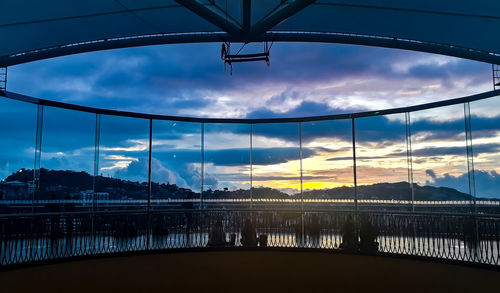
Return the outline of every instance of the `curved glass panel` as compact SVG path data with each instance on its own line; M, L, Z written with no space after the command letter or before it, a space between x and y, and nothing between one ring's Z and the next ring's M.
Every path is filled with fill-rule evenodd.
M147 205L148 191L149 151L149 120L116 116L102 115L100 125L99 166L99 175L96 179L96 193L95 198L97 205L101 208L113 207L114 208L135 208Z
M304 198L308 207L353 208L354 190L353 165L352 134L352 125L351 120L334 120L332 121L326 121L306 122L302 123L302 148L303 158L302 162L303 174L303 192Z
M478 199L476 202L478 210L482 212L494 213L498 209L496 204L500 198L500 109L498 106L500 103L500 97L494 97L494 98L471 102L470 107L472 135L473 143L475 191Z
M359 118L355 120L356 134L356 141L357 187L359 208L365 208L370 209L382 207L385 209L391 209L408 208L411 198L410 187L408 183L408 166L406 146L406 127L404 114L394 114L389 115Z
M152 168L151 172L152 180L152 206L159 207L195 208L193 204L199 203L201 180L201 124L199 123L154 120L153 125Z
M3 179L0 183L0 266L95 254L202 247L260 246L357 250L368 253L406 254L499 266L499 216L500 198L497 186L500 156L500 96L490 99L380 117L376 111L362 118L311 122L239 124L221 122L209 123L162 121L109 115L96 115L81 111L0 99L0 148L0 169ZM357 174L358 214L352 211L354 178ZM408 209L412 197L416 200L411 207L426 213L403 213L395 210ZM86 212L90 195L100 212ZM200 208L202 194L206 208L203 212L186 210ZM135 210L148 204L150 194L153 209ZM351 137L353 121L355 125L355 146ZM255 210L245 210L250 198ZM357 165L357 173L353 171L353 163Z
M31 200L34 190L33 180L34 176L33 172L35 155L36 119L37 121L37 105L17 101L4 98L0 98L0 145L2 148L0 152L0 200L22 200L26 201L24 204L10 205L5 202L0 205L0 213L10 213L31 211Z
M252 127L252 142L253 146L252 151L253 175L253 197L255 203L269 204L275 200L283 200L279 207L286 207L287 204L296 204L301 202L300 161L299 130L299 123L267 123L265 124L254 124Z
M95 142L96 114L50 107L44 107L44 113L40 179L40 191L37 199L48 201L43 206L49 211L84 209L92 206Z
M253 197L256 204L284 207L290 204L306 202L311 207L348 207L354 197L351 119L335 119L326 121L243 124L183 122L153 120L153 148L151 166L153 206L194 208L202 197L201 190L208 207L219 208L222 200L231 199L240 206ZM378 116L355 118L356 165L358 205L360 209L388 209L408 207L414 197L417 210L469 212L476 208L481 212L495 212L499 196L496 186L500 148L497 105L499 96L463 104L457 104L412 112ZM7 99L1 99L4 136L0 138L5 151L0 155L1 199L26 200L15 205L18 210L31 211L32 199L37 198L36 205L47 211L45 200L70 200L79 207L88 208L86 201L92 199L102 207L134 207L147 205L148 200L149 144L149 119L94 114L81 111L33 104ZM97 175L94 179L96 125L100 139ZM465 140L469 120L472 128L472 141ZM37 173L30 164L40 159L41 172ZM415 184L412 189L408 184L410 173ZM57 171L63 172L62 176L49 176ZM477 198L475 208L471 200L474 194ZM30 157L40 148L40 156ZM411 142L411 157L406 156ZM40 187L34 196L37 181ZM37 110L41 119L37 125ZM78 176L78 183L71 183ZM411 125L406 122L410 117Z
M204 185L203 198L205 206L212 208L220 207L223 201L225 205L230 202L233 206L249 206L250 194L250 125L246 124L210 124L206 123L204 126Z
M413 181L419 185L415 187L415 209L422 210L469 211L470 206L468 201L470 200L468 180L467 153L465 131L464 104L455 105L419 111L411 113L413 172ZM450 206L450 201L460 201ZM441 189L444 187L449 189Z

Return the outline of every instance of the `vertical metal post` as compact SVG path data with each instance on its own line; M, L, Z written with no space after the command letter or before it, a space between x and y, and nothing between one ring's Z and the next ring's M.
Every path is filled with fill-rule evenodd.
M40 186L40 173L42 145L43 125L43 114L44 106L39 104L37 106L36 136L35 147L35 154L34 171L32 201L32 214L35 210L35 200L36 202L35 195L39 192Z
M147 241L146 246L149 251L150 248L150 240L152 232L151 229L151 204L152 184L151 180L152 168L152 138L153 124L153 120L149 118L149 142L148 173L148 190L147 211L147 234L146 232Z
M302 141L302 122L299 122L299 146L300 166L300 184L301 204L301 208L302 212L304 208L303 189L303 171L302 162L303 158Z
M153 124L153 120L149 118L149 144L148 173L148 194L147 207L148 213L149 213L151 206L151 202L152 184L151 180L152 168L152 138Z
M43 105L38 104L37 107L36 133L35 142L35 158L33 176L33 183L31 187L32 198L31 203L31 211L32 215L31 224L31 233L33 233L35 216L34 218L35 211L35 207L36 195L38 194L40 187L40 176L41 154L42 141L43 127ZM29 239L30 247L35 247L34 243L35 239ZM33 252L30 248L29 252L30 254Z
M411 135L412 137L411 130L411 119L410 112L405 112L405 123L406 139L407 155L408 173L409 193L410 191L411 206L412 218L411 216L412 232L412 240L411 245L412 253L415 253L416 245L416 233L415 216L413 215L415 210L414 199L414 194L413 173L412 150Z
M355 133L355 117L351 118L352 122L352 138L353 158L353 169L354 189L354 201L355 215L357 215L358 211L358 204L357 185L357 175L356 156L356 152Z
M35 138L35 158L33 174L33 182L30 188L31 194L31 212L32 216L30 226L32 236L35 226L35 206L36 196L39 191L40 185L40 176L41 154L42 141L43 127L43 105L38 104L37 107L36 133ZM35 239L32 237L29 241L29 247L33 249L29 249L30 258L33 258L32 254L34 253L33 248L36 249Z
M100 141L100 132L101 118L101 114L96 114L95 136L94 155L94 168L93 185L91 209L92 213L91 214L91 239L92 251L95 252L95 231L94 229L95 215L94 213L96 205L96 192L97 186L96 179L99 175L99 161L100 157L99 153Z
M253 124L250 124L250 209L253 209L253 159L252 155L253 151Z
M302 241L305 245L305 226L304 219L305 217L304 212L304 208L303 187L303 174L302 161L303 157L302 146L302 122L299 122L299 148L300 168L300 185L301 205L302 225L301 229L302 237Z
M95 207L95 203L96 197L96 195L95 197L97 185L96 187L96 179L99 175L99 156L100 134L100 128L101 116L100 114L96 114L95 136L94 157L94 169L93 184L92 201L91 206L91 210L94 211Z
M476 198L475 177L474 172L473 152L472 129L471 124L470 105L469 101L464 104L464 119L465 125L466 143L467 161L468 175L469 191L471 206L470 210L473 216L472 216L474 231L474 241L471 246L471 252L472 252L474 261L478 261L478 256L481 255L480 248L479 225L478 221L476 217L477 213Z
M204 122L202 122L201 125L201 171L200 190L200 209L203 209L203 199L204 179Z
M356 152L355 131L355 118L353 117L351 118L352 124L352 136L353 158L353 168L354 190L354 212L355 210L354 219L356 241L358 241L358 235L359 237L358 230L359 232L358 221L358 204L357 183L357 173L356 156Z
M493 86L493 90L496 90L495 81L495 64L492 64L492 78Z
M414 200L414 194L413 173L412 152L411 131L411 121L410 112L405 112L406 140L407 154L408 176L409 189L410 193L411 207L411 211L413 212L415 211Z
M466 102L464 105L464 120L465 124L466 144L467 160L469 191L471 207L471 213L477 213L476 200L476 193L475 182L474 165L473 158L474 156L473 151L472 130L471 125L470 106L470 102Z

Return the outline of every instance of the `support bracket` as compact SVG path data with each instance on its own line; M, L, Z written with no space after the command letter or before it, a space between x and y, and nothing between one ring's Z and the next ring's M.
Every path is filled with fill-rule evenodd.
M5 92L7 85L7 67L0 67L0 90L4 90Z
M493 86L494 90L500 89L500 65L496 64L492 64L493 83Z

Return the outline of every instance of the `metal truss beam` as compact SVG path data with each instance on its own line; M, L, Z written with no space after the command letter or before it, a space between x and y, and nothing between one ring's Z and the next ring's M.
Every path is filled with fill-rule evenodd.
M496 64L492 64L493 83L493 89L495 90L500 89L500 65Z
M281 7L275 10L268 15L263 18L252 27L249 32L250 35L257 35L265 33L281 22L287 19L306 7L316 1L314 0L297 0L289 4L285 3L281 4Z
M222 123L245 124L275 123L304 122L358 118L394 114L424 110L434 108L471 102L496 96L500 96L500 90L485 92L469 96L447 100L413 106L364 112L317 116L289 118L244 119L236 118L203 118L172 116L140 113L112 110L95 108L83 106L36 98L12 92L0 90L0 97L27 102L34 104L65 109L82 111L90 113L105 115L111 115L125 117L131 117L147 119L205 123Z
M224 17L224 16L219 14L212 10L208 7L194 0L175 0L176 2L213 24L229 34L234 34L239 35L242 31L240 26L229 19Z
M286 42L310 42L361 45L408 50L444 55L495 64L500 64L500 55L485 51L475 50L469 48L450 45L389 37L339 33L284 32L272 31L262 35L254 36L233 35L223 32L206 32L183 34L160 34L148 36L139 36L91 41L79 44L71 44L22 53L10 56L0 56L0 67L4 67L61 56L102 50L164 44L200 43L228 41L233 42L261 42L265 41Z
M243 29L244 31L248 31L250 29L251 25L251 0L243 0L242 18L243 22Z
M0 67L0 90L6 90L7 84L7 67Z

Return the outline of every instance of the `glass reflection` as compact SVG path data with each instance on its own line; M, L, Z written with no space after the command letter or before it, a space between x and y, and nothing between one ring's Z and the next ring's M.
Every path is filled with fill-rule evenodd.
M391 204L387 206L391 208L408 207L411 199L411 191L408 182L408 167L406 143L406 123L404 114L393 114L389 115L359 118L355 120L357 178L358 190L359 208L372 208L370 200L399 201L398 205Z
M207 124L206 122L204 132L204 185L203 198L205 206L214 207L218 206L214 201L222 199L240 199L250 200L250 125L246 124ZM244 206L248 205L248 201L237 203Z
M152 170L152 206L175 206L185 208L192 208L199 202L201 181L201 123L196 123L154 120L153 125Z
M75 205L75 201L80 201L78 208L88 208L92 205L93 185L96 114L50 107L44 107L44 113L41 163L39 199L62 201L69 201L64 203L66 210L69 205ZM55 205L52 209L58 209Z
M415 191L415 209L429 209L422 201L470 200L468 189L468 176L466 142L463 104L449 106L413 112L411 116L412 141L413 175L414 182L419 185ZM435 187L448 187L448 190L433 188Z
M488 200L500 200L500 110L498 106L500 102L500 97L493 98L472 102L470 104L471 123L473 144L475 189L478 199L477 204L478 210L482 212L495 213L495 209Z
M312 201L306 203L310 206L318 205L337 207L348 207L352 208L354 195L354 188L352 148L352 127L351 120L334 120L326 121L306 122L302 123L302 139L303 159L302 163L304 199ZM319 199L329 201L315 204ZM343 200L349 200L345 203Z
M142 206L147 205L148 191L149 147L149 120L116 116L101 115L100 127L99 164L99 175L96 179L96 201L101 208L112 206L118 206L126 208Z
M253 193L254 200L263 198L286 199L292 199L300 202L300 157L299 134L299 123L270 123L268 124L253 124L253 131L252 140L253 146L252 152L253 174Z
M6 98L0 98L0 144L2 147L0 154L0 200L31 200L34 190L33 177L33 173L35 153L36 122L37 112L37 105L8 99ZM11 213L31 211L30 208L24 209L20 207L8 206L3 203L0 206L0 213Z

